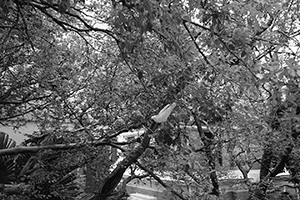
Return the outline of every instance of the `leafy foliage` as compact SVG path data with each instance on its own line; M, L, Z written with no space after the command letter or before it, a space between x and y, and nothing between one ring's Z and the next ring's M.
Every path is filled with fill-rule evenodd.
M85 162L82 154L78 152L73 152L72 155L78 154L76 158L79 160L72 159L66 160L69 155L62 152L43 151L35 155L29 154L15 156L1 156L1 179L2 183L11 184L16 184L23 183L13 194L24 195L31 199L71 199L77 197L80 192L79 185L74 181L78 178L74 170L81 166L80 162ZM0 146L14 148L15 142L10 139L7 134L1 132L1 139L3 139Z
M116 142L116 137L124 132L143 129L150 126L150 118L166 105L175 101L178 105L167 123L160 125L153 135L155 142L140 158L140 163L159 175L169 175L176 180L182 180L193 189L191 194L181 186L183 198L192 199L195 195L204 196L211 192L216 195L220 194L217 172L230 168L228 160L242 171L245 179L254 162L262 162L261 177L264 181L275 176L286 167L295 178L299 173L297 160L300 110L299 91L298 37L299 33L298 4L294 1L218 1L168 1L136 1L132 0L110 1L17 1L6 0L1 2L0 39L0 70L0 123L13 124L17 127L29 121L36 121L40 131L23 145L46 145L106 141L109 146L121 149L125 158L139 144L138 138L123 144ZM2 162L9 170L17 167L20 173L27 176L21 181L27 181L40 188L56 187L59 179L88 160L100 160L95 154L103 153L106 161L100 174L110 177L104 172L113 161L108 158L112 152L104 148L94 149L87 149L58 152L48 150L15 159L19 165ZM22 164L32 170L35 166L39 170L27 174L22 169ZM64 159L71 155L76 155L76 160ZM258 188L269 188L261 183Z

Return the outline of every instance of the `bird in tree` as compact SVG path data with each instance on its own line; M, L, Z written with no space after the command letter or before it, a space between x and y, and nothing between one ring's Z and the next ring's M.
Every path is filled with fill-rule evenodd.
M176 106L176 103L175 102L171 104L168 104L160 111L158 115L155 115L150 118L155 121L157 123L161 123L166 122L169 116L173 110Z

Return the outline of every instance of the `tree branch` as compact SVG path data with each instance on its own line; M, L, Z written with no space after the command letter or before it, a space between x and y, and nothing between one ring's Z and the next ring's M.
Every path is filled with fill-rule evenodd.
M42 5L46 5L48 7L44 7L40 5L39 6L36 2L32 4L32 6L38 9L57 24L62 27L66 32L68 27L76 31L77 32L87 32L91 31L102 32L110 36L111 37L116 41L118 41L117 37L109 30L105 29L98 28L94 27L86 22L87 21L83 19L79 16L70 12L66 11L63 13L78 20L87 28L85 29L81 29L70 24L66 22L60 20L56 18L48 12L47 13L47 8L51 8L57 12L60 12L57 10L59 9L54 6L44 1Z
M202 141L205 146L204 150L207 158L208 160L208 164L210 173L210 177L213 187L211 194L218 196L220 195L218 178L216 172L216 166L213 151L212 146L214 142L214 136L212 132L210 130L210 134L208 135L205 134L202 129L202 124L200 124L205 122L199 118L195 112L192 112L197 128L199 135Z
M86 146L89 145L97 147L98 146L102 146L106 145L115 147L120 149L123 150L120 146L119 148L116 144L109 143L111 142L104 140L106 139L102 139L102 140L84 143L78 143L62 144L58 144L42 146L30 146L26 147L22 146L14 147L16 148L2 149L0 151L0 156L12 155L30 153L35 153L41 150L45 150L49 149L54 150L68 150L76 148L81 148Z
M214 69L214 67L210 62L207 57L201 50L199 46L192 35L190 31L185 23L185 22L184 20L183 24L189 35L198 51L201 55L206 63Z
M155 173L144 166L142 165L138 162L136 164L143 170L148 173L156 180L164 187L169 190L175 195L181 199L183 200L187 200L184 196L179 193L169 186L162 181L158 176L154 174Z

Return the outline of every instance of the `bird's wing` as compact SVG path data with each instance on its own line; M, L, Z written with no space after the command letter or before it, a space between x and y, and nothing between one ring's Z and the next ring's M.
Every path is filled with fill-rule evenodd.
M162 109L161 109L158 115L162 113L169 108L170 104L168 104Z
M159 113L160 114L151 117L155 122L160 123L167 121L167 119L175 107L176 105L175 101L174 103L166 105Z

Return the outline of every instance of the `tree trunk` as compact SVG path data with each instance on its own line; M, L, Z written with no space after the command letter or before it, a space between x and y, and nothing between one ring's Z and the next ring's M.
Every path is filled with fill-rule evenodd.
M99 193L96 198L93 199L97 200L106 200L114 190L121 180L126 169L132 164L137 161L137 160L143 153L147 148L149 144L150 140L149 134L150 134L156 130L159 124L153 121L151 127L145 132L142 140L140 145L135 148L128 156L124 158L110 174L104 181L103 186L99 189Z
M193 115L197 128L199 135L204 145L204 149L206 156L208 160L208 164L210 173L210 179L212 183L213 188L211 192L214 195L218 196L220 195L218 177L217 178L216 168L215 157L213 153L214 139L213 141L214 137L213 133L209 132L206 135L204 132L202 128L202 124L198 117L196 113L193 113Z
M261 161L260 174L260 180L262 180L268 175L270 167L271 167L272 153L272 148L270 144L268 144L264 146L263 153Z

